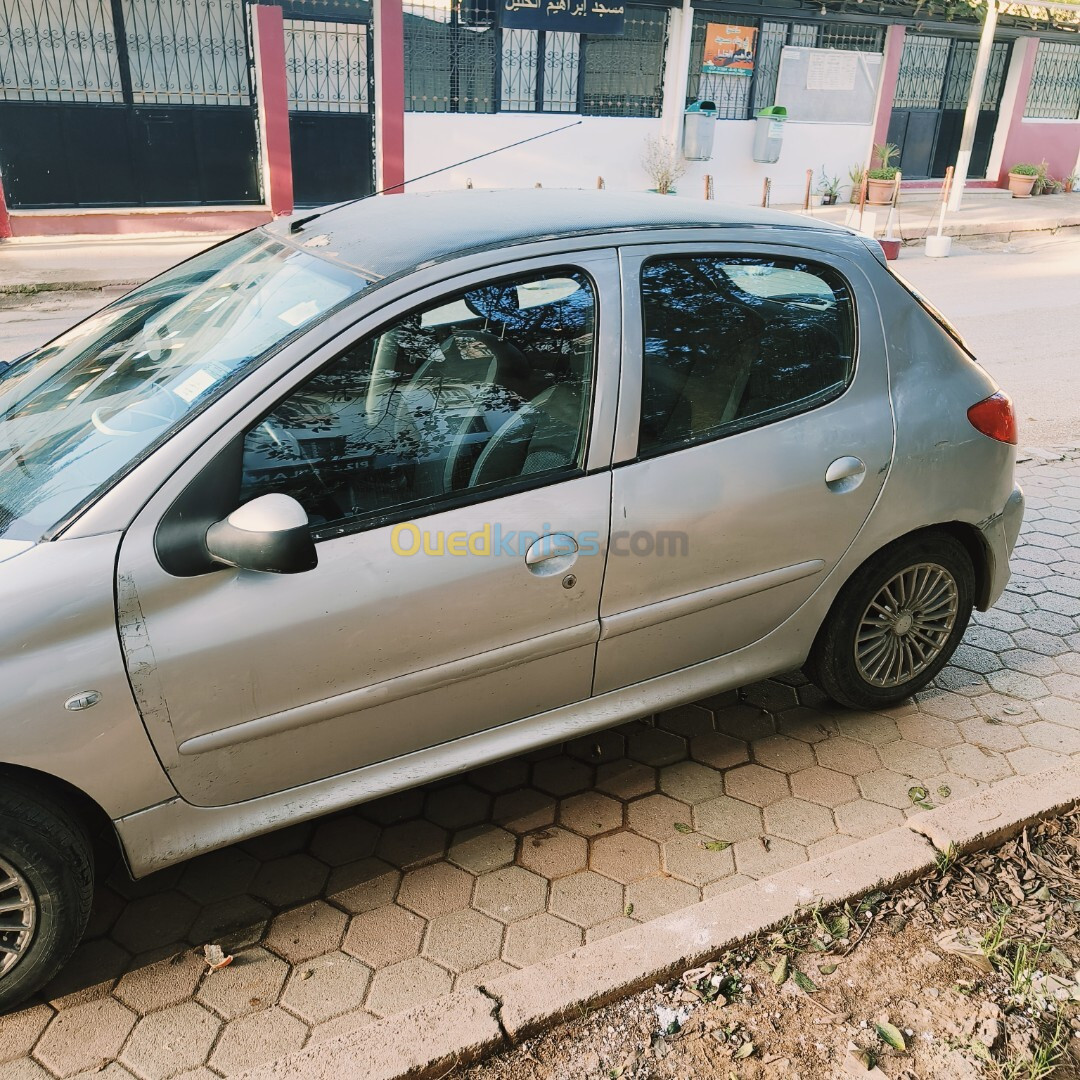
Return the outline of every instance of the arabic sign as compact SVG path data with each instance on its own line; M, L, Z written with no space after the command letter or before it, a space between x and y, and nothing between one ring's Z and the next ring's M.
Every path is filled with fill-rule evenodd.
M754 68L754 45L757 31L756 27L726 24L709 23L707 27L702 72L708 74L722 73L744 76L752 76Z
M508 29L526 29L584 33L595 35L621 35L623 31L625 4L620 0L501 0L499 9L501 26Z

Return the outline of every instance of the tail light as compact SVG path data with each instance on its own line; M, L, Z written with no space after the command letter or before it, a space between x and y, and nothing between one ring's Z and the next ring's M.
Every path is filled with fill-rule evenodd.
M1014 445L1018 442L1018 428L1011 399L1004 392L999 392L972 405L967 411L968 420L979 432L994 440Z

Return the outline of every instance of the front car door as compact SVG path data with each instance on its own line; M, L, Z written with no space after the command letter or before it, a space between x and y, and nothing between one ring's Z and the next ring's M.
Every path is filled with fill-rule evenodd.
M233 803L390 759L586 698L591 688L610 509L610 460L618 370L619 278L615 253L598 251L561 261L529 260L455 279L393 306L309 357L287 380L262 392L156 495L125 537L119 560L120 625L133 686L155 747L182 797L201 806ZM292 495L305 507L317 544L318 568L291 577L201 566L174 543L203 491L233 484L236 505L273 491Z
M601 693L732 652L760 640L787 619L822 583L859 532L881 491L892 456L893 427L881 322L871 285L855 263L840 256L776 244L689 244L623 248L624 304L624 382L616 440L610 554L602 601L595 693Z

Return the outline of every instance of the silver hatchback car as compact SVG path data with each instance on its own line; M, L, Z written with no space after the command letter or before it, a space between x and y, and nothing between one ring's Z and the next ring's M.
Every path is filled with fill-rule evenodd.
M960 640L974 605L984 610L1002 594L1024 504L1013 478L1016 434L1011 405L941 317L907 289L860 236L783 214L613 192L468 192L377 199L278 222L228 241L169 271L0 373L0 1008L41 987L74 948L87 920L93 882L92 834L110 826L135 876L264 831L801 666L837 702L871 710L903 699L933 679Z

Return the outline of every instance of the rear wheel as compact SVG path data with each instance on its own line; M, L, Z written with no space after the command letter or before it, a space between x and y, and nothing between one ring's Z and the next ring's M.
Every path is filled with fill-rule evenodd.
M897 703L926 686L947 663L967 628L973 605L975 578L970 555L959 541L945 533L925 533L901 540L886 548L857 571L838 596L816 640L805 670L809 678L833 699L852 708L877 708Z
M93 863L90 839L80 822L61 803L45 799L21 782L2 777L0 791L0 1014L36 991L51 978L76 947L89 917L93 888Z

